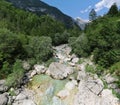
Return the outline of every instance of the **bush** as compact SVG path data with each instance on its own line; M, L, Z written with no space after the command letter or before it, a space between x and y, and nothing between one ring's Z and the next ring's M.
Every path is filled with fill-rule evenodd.
M18 38L17 35L7 29L0 29L0 78L5 78L8 74L12 72L11 68L10 70L12 64L16 61L15 60L20 58L21 59L22 59L25 53L24 49L21 42Z
M49 59L52 55L53 52L52 47L52 41L50 37L40 37L36 36L34 37L29 37L29 41L27 47L26 45L26 49L28 56L28 58L32 58L36 60L38 62L45 61Z
M77 39L76 37L71 37L69 40L69 44L72 48L73 52L79 56L79 57L84 56L82 57L87 57L89 53L90 49L88 42L88 40L85 34L80 35Z
M8 87L14 86L14 87L20 84L22 79L24 75L24 71L25 72L22 66L22 61L20 60L16 60L16 61L13 66L12 69L13 72L7 77L6 84Z
M67 31L65 31L61 34L59 33L56 33L53 39L53 44L56 45L64 44L68 42L68 37L69 39L70 35Z

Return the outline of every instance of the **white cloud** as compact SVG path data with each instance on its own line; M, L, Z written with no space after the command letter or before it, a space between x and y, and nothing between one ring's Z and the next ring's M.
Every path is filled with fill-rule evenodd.
M113 3L116 3L119 7L120 5L120 0L102 0L96 4L95 7L95 11L99 11L103 9L104 8L110 8Z
M83 10L79 12L84 13L89 12L92 7L93 6L90 6L88 7L84 10Z

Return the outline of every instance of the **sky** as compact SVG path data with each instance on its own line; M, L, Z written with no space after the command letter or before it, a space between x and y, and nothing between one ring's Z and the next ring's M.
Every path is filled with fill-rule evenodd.
M97 13L98 16L107 13L107 12L113 3L115 3L119 6L117 7L120 7L120 0L40 0L52 6L56 7L62 11L64 13L74 18L80 17L81 18L87 20L89 19L89 12L92 11L90 10L94 8Z

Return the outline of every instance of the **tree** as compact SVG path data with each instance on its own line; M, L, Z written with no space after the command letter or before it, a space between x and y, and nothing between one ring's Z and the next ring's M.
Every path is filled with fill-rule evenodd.
M92 21L96 19L97 18L97 14L95 10L93 9L92 9L89 14L89 20Z
M87 36L84 34L83 34L78 37L73 37L69 38L69 45L71 46L73 51L77 56L82 57L87 57L88 56L90 51L89 42Z
M111 7L108 12L108 15L113 16L117 15L119 11L118 12L118 8L115 2Z
M32 58L36 60L36 62L46 61L47 60L51 57L53 52L51 51L53 51L52 48L52 41L50 37L46 37L42 36L43 37L33 36L35 37L30 37L29 40L28 45L26 47L26 51L28 55L29 58Z

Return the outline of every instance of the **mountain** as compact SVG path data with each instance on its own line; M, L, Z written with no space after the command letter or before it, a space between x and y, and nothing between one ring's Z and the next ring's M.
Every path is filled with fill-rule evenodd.
M65 24L66 27L70 28L74 26L75 24L76 26L76 24L70 16L68 16L60 11L60 10L55 7L53 7L39 0L7 0L7 1L12 3L13 5L17 7L25 10L30 11L37 14L41 16L42 15L49 15L59 21Z
M85 29L86 24L90 23L89 22L88 20L84 20L79 17L78 16L75 20L76 24L83 30Z

